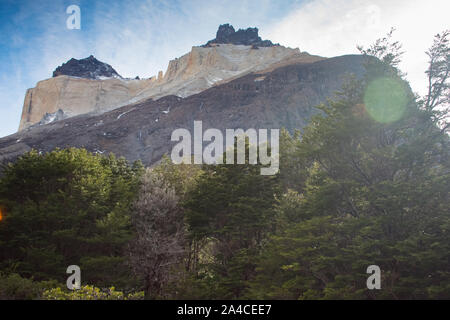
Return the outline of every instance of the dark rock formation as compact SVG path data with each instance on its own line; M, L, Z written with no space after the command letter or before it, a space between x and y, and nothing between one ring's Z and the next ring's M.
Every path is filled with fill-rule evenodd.
M258 32L258 28L239 29L238 31L235 31L234 27L229 24L225 24L219 26L215 39L209 41L205 46L210 46L213 44L224 44L247 45L255 47L253 48L262 47L269 47L274 46L279 44L274 44L269 40L263 40L259 37Z
M121 76L108 64L101 62L91 55L87 58L78 60L73 58L68 61L55 69L53 73L53 77L56 77L60 75L64 75L73 76L90 79L98 79L101 77L116 77L121 78Z
M308 64L300 63L289 64L264 74L252 73L224 84L213 87L200 93L183 99L175 96L167 96L155 101L151 99L141 103L122 107L100 115L86 114L26 129L10 136L0 139L0 162L11 160L32 148L45 152L55 148L76 147L83 147L92 152L105 153L112 152L119 156L123 156L132 161L140 159L147 165L155 164L165 153L170 153L175 142L171 142L171 133L178 128L185 128L193 132L193 120L203 120L203 129L216 128L222 130L243 128L267 129L284 127L291 131L303 128L308 122L310 117L317 112L315 106L323 102L341 88L347 74L353 74L362 77L364 57L357 55L350 55L327 59Z

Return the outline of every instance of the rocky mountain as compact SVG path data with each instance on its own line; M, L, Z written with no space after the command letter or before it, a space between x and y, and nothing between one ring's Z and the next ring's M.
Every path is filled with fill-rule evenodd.
M25 97L20 121L19 130L22 130L33 125L37 125L43 121L46 114L53 114L61 110L65 118L86 113L101 113L127 104L152 81L151 79L139 80L132 80L115 78L111 78L104 80L98 80L76 77L65 75L61 75L56 77L44 80L37 83L36 87L27 90Z
M290 130L304 127L312 115L319 111L314 107L333 95L350 73L360 77L364 73L363 57L358 55L349 55L327 59L318 59L314 62L309 60L305 61L288 58L269 68L253 71L195 94L182 97L174 95L167 95L158 99L148 99L99 114L84 114L39 126L32 126L13 135L0 139L0 161L8 161L33 148L43 152L52 150L57 147L84 147L93 152L102 153L114 152L117 156L124 156L130 161L141 159L147 166L157 162L163 154L170 152L174 144L171 140L173 129L184 128L193 131L193 120L203 120L203 130L214 128L222 130L229 128L256 128L286 128ZM175 67L166 76L174 81L185 74L190 56L180 62L185 72ZM251 49L244 48L234 49L252 54ZM198 48L198 57L206 48ZM214 65L213 61L209 61L210 66ZM94 81L83 78L82 81ZM269 50L277 46L265 48Z
M38 82L36 87L28 90L25 97L19 131L41 122L46 114L52 114L61 109L65 118L87 113L103 113L125 105L144 101L150 98L156 99L169 95L174 95L184 98L203 91L213 86L224 83L249 73L255 72L293 62L310 63L324 59L317 56L313 56L295 49L274 45L269 41L262 41L256 28L236 31L229 25L221 25L218 30L216 38L206 46L194 46L190 52L169 62L166 72L160 71L158 75L147 79L129 79L123 78L109 65L99 61L92 56L80 60L72 59L55 70L54 77Z
M262 47L269 47L276 46L269 40L263 40L259 37L258 32L258 28L254 28L240 29L237 31L235 31L234 27L228 24L223 24L225 25L220 25L216 35L216 38L207 42L206 47L211 46L215 44L229 44L240 45L253 46L253 48Z
M87 58L78 60L73 58L68 61L57 68L53 73L53 77L64 75L89 79L98 79L115 77L118 78L122 78L110 65L105 63L98 60L92 55Z

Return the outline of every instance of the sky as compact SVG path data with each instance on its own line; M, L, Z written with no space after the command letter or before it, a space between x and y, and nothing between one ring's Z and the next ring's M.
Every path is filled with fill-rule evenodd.
M0 137L15 133L18 128L26 89L35 86L38 81L50 78L55 68L73 57L79 59L93 55L98 59L111 65L124 77L149 77L157 74L159 70L165 71L170 60L189 52L192 46L201 45L214 38L219 24L230 23L236 28L258 27L262 38L317 55L328 57L358 53L357 45L368 46L395 27L394 39L402 42L405 53L400 68L406 74L414 91L420 94L426 93L426 81L424 75L427 65L425 51L429 48L436 33L450 28L450 1L445 0L215 0L29 0L0 0ZM81 12L81 30L69 30L65 22L69 16L65 10L71 5L79 5Z

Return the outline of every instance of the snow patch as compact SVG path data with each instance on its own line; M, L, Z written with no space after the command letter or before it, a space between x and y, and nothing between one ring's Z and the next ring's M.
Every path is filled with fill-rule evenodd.
M132 111L136 109L134 108L133 108L129 110L120 114L117 118L117 120L121 118L122 116L127 114Z
M38 125L43 125L51 123L55 121L61 120L65 118L66 118L66 116L62 110L60 108L59 110L53 113L45 113L45 114L39 122Z

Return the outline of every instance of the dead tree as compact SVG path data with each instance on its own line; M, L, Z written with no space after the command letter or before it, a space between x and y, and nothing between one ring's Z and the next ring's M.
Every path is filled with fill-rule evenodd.
M185 253L184 244L183 213L174 190L158 175L149 170L144 174L138 197L135 203L132 215L132 221L136 232L136 236L129 246L130 263L133 271L139 277L143 279L146 298L152 299L164 297L164 288L177 277L176 266L182 264Z

